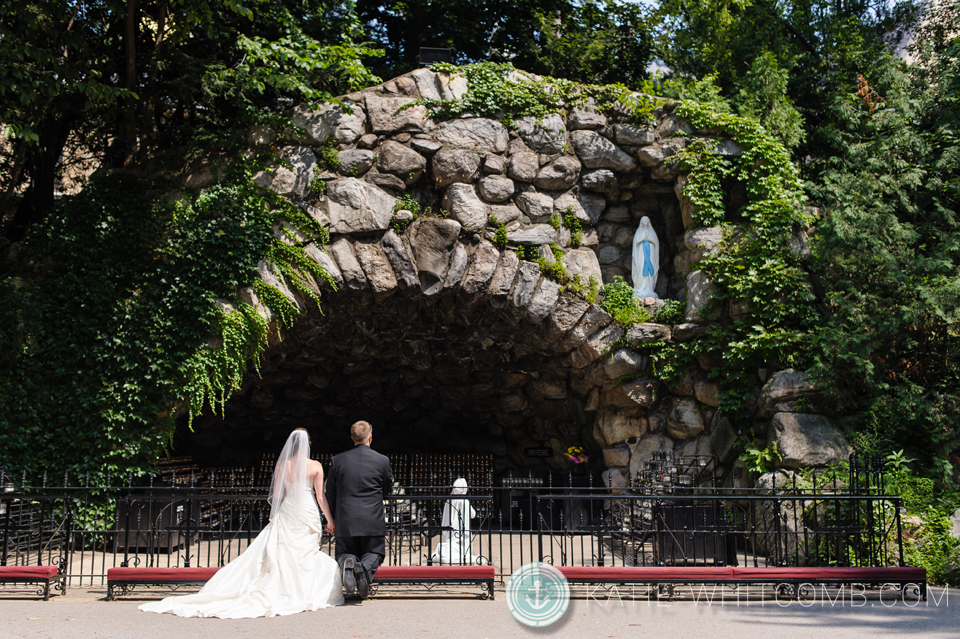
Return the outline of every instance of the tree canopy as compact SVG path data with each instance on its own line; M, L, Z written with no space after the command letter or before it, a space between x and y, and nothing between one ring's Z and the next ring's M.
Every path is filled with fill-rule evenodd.
M938 479L955 477L960 393L958 363L959 149L957 2L806 0L786 4L769 0L663 0L657 4L614 0L455 0L355 1L287 0L92 0L0 0L0 119L7 135L0 149L0 246L15 269L47 250L61 253L82 272L103 261L104 280L81 294L172 327L146 289L164 297L150 254L181 251L180 241L221 219L236 221L271 208L237 181L234 193L217 192L224 209L201 200L185 217L120 192L117 183L100 183L74 198L57 199L78 164L107 169L127 166L180 168L200 156L234 157L245 145L249 127L266 122L283 129L295 103L325 100L415 68L420 46L451 47L455 62L491 61L584 83L619 83L698 104L726 122L758 122L762 130L743 125L758 139L777 139L788 150L779 166L818 215L810 273L817 300L792 321L795 331L766 350L772 365L807 367L828 392L830 412L846 421L858 446L871 450L908 449ZM128 344L145 344L145 353L170 336L164 330L142 333L115 326L128 346L98 344L99 328L70 316L72 276L37 262L32 283L4 274L1 376L8 392L3 419L12 424L10 407L54 416L57 385L77 390L97 376L70 352L41 339L45 330L75 331L89 353L131 363L103 375L107 400L91 408L90 419L112 424L111 402L154 425L166 410L161 389L188 379L186 364L151 374ZM181 360L188 361L218 317L209 303L226 285L212 273L205 291L194 291L203 309L187 319ZM756 287L795 284L798 268L764 270L758 261ZM112 263L113 224L136 229L123 266ZM144 429L143 461L161 449L168 422ZM251 235L236 260L241 273L249 275L250 254L268 250ZM183 231L163 238L140 238L139 233L159 225ZM29 352L39 359L30 382L17 357ZM43 299L32 294L41 283L51 288ZM55 322L44 328L34 322L42 316ZM897 56L909 40L909 60ZM130 432L103 445L121 445Z

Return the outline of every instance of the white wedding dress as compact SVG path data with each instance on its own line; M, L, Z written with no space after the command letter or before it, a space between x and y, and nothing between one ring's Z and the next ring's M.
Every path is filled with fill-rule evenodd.
M319 549L323 529L312 481L285 482L286 494L276 515L242 554L218 571L197 594L169 597L158 602L143 604L138 609L149 612L170 613L185 617L251 618L287 615L343 604L340 570L335 560Z

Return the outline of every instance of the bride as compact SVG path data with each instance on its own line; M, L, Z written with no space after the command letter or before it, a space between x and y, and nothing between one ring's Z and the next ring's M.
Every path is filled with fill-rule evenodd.
M333 522L323 490L323 465L309 458L309 436L305 429L299 428L290 433L276 465L269 494L271 508L269 523L241 555L218 571L197 594L171 597L139 606L140 610L162 613L169 612L184 617L248 618L286 615L343 604L340 572L336 561L319 549L323 530L317 504L328 522L327 531L333 533Z

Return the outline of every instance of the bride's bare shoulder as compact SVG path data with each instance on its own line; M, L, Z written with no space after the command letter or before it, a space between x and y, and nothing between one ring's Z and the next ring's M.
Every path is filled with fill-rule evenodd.
M318 474L323 475L323 468L321 463L315 460L310 460L308 468L308 474L311 478Z

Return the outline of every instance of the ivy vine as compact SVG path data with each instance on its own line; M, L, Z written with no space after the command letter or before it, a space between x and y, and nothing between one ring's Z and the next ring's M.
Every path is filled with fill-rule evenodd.
M533 117L539 121L570 106L582 106L592 97L600 111L617 112L638 123L651 124L654 120L654 110L664 101L642 92L632 91L622 84L585 84L547 76L536 76L516 70L511 63L478 62L460 66L447 63L434 63L430 69L448 77L463 76L467 82L467 90L461 98L448 100L420 99L404 105L401 109L419 105L427 106L430 117L454 118L468 112L499 120L511 128L516 118ZM648 83L644 90L651 90L653 85Z
M280 285L302 293L306 300L318 303L312 280L333 281L304 249L308 241L321 244L329 239L324 227L283 198L257 188L251 179L258 164L246 161L229 168L227 180L199 194L181 193L162 183L116 173L94 180L78 195L65 198L42 226L34 229L23 245L20 271L0 280L0 467L36 473L44 469L77 473L91 471L96 482L109 473L146 472L171 441L177 412L186 411L191 419L208 405L216 410L239 385L250 361L256 368L270 329L261 312L274 314L280 326L289 326L300 311L280 289L260 280L259 269L268 264ZM240 299L244 288L253 286L264 310Z
M686 367L705 357L718 364L709 375L723 379L724 389L719 395L720 407L732 414L744 415L757 383L756 368L767 365L805 367L805 354L814 340L819 317L814 296L799 258L790 248L791 238L815 219L804 210L805 199L799 173L781 142L754 120L711 110L707 105L682 100L675 112L697 129L723 130L743 151L735 159L718 154L715 143L698 140L685 147L678 159L690 174L682 195L693 204L696 224L723 227L723 239L718 249L703 257L698 267L709 275L716 289L706 312L714 322L702 338L689 342L648 345L655 374L669 382L677 381ZM737 213L739 224L724 223L723 180L731 177L746 185L746 202ZM737 311L732 319L723 312L732 307Z

